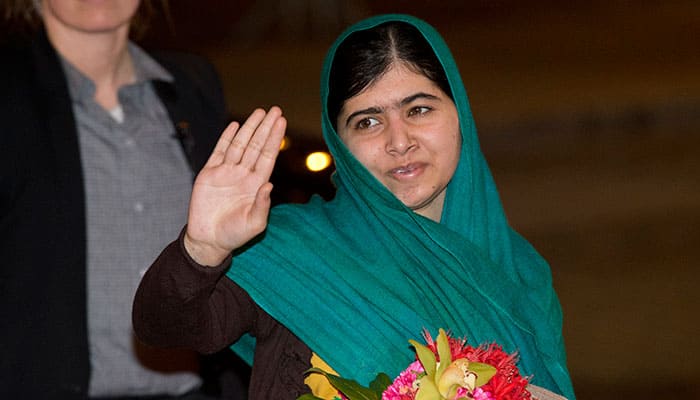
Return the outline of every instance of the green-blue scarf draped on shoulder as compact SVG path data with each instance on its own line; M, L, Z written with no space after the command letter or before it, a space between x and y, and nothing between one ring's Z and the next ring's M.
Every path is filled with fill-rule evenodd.
M321 76L322 123L324 138L335 160L337 193L333 200L327 202L317 197L304 205L283 205L272 209L267 230L261 240L235 255L228 277L242 286L264 310L288 328L340 374L367 384L379 371L395 376L415 359L407 339L419 339L424 327L435 335L440 327L475 344L497 341L508 352L519 351L524 375L533 375L532 382L573 399L574 395L566 365L560 304L553 289L548 265L530 244L509 227L491 173L481 152L466 92L453 57L440 35L425 22L407 15L384 15L367 19L352 26L337 39L328 52ZM404 21L417 27L432 46L446 71L458 111L463 142L459 164L448 188L441 222L437 223L412 212L369 173L349 152L334 131L326 109L329 73L337 46L352 32L369 28L388 21ZM251 360L253 342L246 336L232 347L246 359Z

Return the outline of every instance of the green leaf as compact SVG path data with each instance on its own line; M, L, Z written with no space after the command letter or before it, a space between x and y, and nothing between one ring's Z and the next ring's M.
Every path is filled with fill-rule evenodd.
M382 392L378 393L371 389L363 386L354 380L342 378L336 375L330 374L318 368L310 368L307 372L323 374L334 388L341 392L350 400L380 400Z
M477 374L476 387L484 385L496 374L497 370L496 368L488 364L476 362L469 362L469 370Z
M432 378L435 374L437 361L435 355L428 347L423 345L419 343L414 340L409 340L409 343L414 346L417 355L419 359L425 370L426 374Z
M436 343L437 343L437 348L440 361L436 374L436 382L439 380L446 368L450 365L452 361L452 357L447 336L444 330L440 328Z
M385 373L379 373L376 377L370 384L370 389L377 393L383 393L392 383L391 378Z

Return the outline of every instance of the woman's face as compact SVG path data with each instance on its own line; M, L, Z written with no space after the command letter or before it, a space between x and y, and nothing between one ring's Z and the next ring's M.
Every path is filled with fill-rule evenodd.
M345 102L337 120L338 134L353 155L404 204L419 214L439 222L441 216L446 188L458 164L461 146L461 138L457 110L452 100L432 81L400 64L394 64L383 76L359 94Z
M139 6L141 0L41 0L41 12L44 23L53 27L86 33L107 33L122 29L128 30L131 20Z

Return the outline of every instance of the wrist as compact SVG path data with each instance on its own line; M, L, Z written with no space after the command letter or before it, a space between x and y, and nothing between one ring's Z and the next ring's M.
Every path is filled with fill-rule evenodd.
M217 246L208 244L204 242L193 239L186 231L183 238L184 248L189 256L197 263L203 266L210 267L217 267L227 258L230 253L230 251L221 248Z

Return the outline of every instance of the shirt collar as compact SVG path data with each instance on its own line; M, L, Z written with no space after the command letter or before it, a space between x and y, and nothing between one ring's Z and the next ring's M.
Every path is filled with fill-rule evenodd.
M173 82L174 78L170 73L142 49L137 45L130 41L127 48L131 55L134 66L136 79L133 85L139 85L145 82L158 80L168 82ZM65 72L71 99L75 102L82 102L94 98L95 87L94 82L59 54L60 59Z

